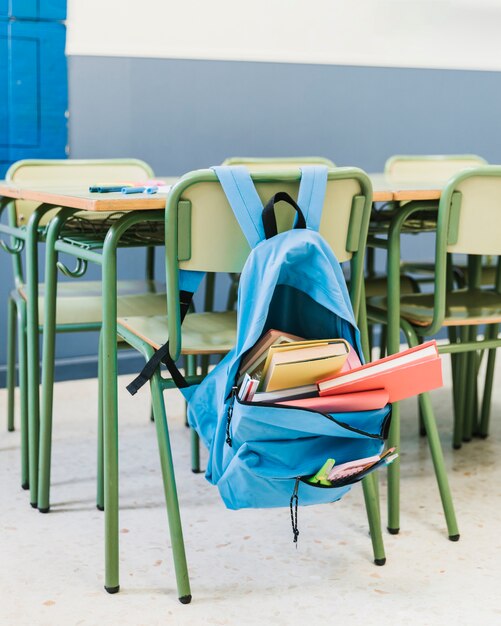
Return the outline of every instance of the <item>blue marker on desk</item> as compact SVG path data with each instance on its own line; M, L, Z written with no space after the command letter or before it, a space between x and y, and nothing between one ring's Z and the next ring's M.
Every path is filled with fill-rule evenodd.
M122 187L120 191L124 194L126 194L143 193L146 189L146 187Z
M119 185L121 186L90 186L89 188L89 192L92 193L99 193L120 192L124 188L123 185Z

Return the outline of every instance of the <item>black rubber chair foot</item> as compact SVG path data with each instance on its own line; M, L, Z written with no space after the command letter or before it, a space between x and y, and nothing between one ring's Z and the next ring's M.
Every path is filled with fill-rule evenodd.
M455 542L459 541L460 535L461 534L458 534L454 535L450 535L449 538L450 541Z
M35 509L37 508L37 503L34 503L30 502L31 507Z
M51 507L46 507L44 508L38 508L39 512L45 514L49 512L50 508Z
M21 486L22 489L25 490L29 490L29 483L22 483Z
M14 432L15 430L15 428L13 427L11 428L6 429L9 431L7 432Z
M382 558L380 559L375 559L374 561L375 565L380 566L381 566L385 565L386 561L386 558Z
M389 533L393 535L397 535L398 534L400 529L398 528L392 528L388 527L387 529Z
M471 437L469 438L463 438L463 442L468 443L472 441Z
M197 474L199 474L203 472L203 470L199 469L193 469L192 467L192 473Z
M476 437L482 439L486 439L488 436L488 434L484 434L478 433L477 432Z
M453 444L453 448L454 450L458 450L462 448L462 444Z
M183 604L188 604L190 603L192 599L192 595L191 595L180 596L179 601Z
M112 587L104 586L105 589L107 593L111 594L115 594L119 592L120 588L120 585L119 585Z
M96 504L96 508L100 511L104 511L104 506L102 505Z

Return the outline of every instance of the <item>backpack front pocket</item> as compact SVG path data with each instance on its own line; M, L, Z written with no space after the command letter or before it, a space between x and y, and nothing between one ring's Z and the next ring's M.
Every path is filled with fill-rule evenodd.
M367 412L371 415L349 414L326 415L314 411L289 407L271 406L242 402L235 398L232 407L231 421L227 432L236 452L217 483L224 501L229 508L283 506L288 505L297 479L314 475L328 458L335 458L337 464L378 454L383 450L384 438L390 408ZM302 480L299 490L300 505L325 503L337 500L349 490L349 483L321 488ZM360 430L348 422L353 419L358 426L371 427L373 432Z

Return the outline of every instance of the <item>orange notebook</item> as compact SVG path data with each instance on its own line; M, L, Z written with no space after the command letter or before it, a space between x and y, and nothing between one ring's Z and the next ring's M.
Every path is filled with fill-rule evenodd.
M364 391L353 393L348 393L331 396L305 398L293 400L277 402L277 404L300 408L310 409L326 413L337 412L365 411L383 408L389 401L389 393L384 389L375 389L377 390Z
M379 389L385 388L389 395L388 402L395 402L443 386L441 360L434 340L421 345L370 363L350 371L318 382L319 396L326 396Z

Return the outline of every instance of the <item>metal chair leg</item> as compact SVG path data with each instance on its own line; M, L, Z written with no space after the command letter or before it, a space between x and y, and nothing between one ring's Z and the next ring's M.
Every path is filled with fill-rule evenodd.
M488 351L487 367L486 370L484 391L483 395L480 419L480 423L478 431L478 436L485 438L489 435L489 424L491 408L491 401L494 377L496 354L496 349L492 349ZM487 333L489 339L495 339L498 334L498 324L494 324L488 329Z
M176 578L177 582L178 596L181 603L188 604L191 600L191 594L181 521L177 493L165 407L159 371L157 371L151 379L151 391L155 417L155 421L165 495Z
M98 428L97 439L98 443L97 458L97 479L96 502L97 510L104 511L104 443L103 430L104 426L103 419L103 375L102 354L103 350L102 343L102 335L100 334L99 342L98 361Z
M429 393L424 393L419 396L431 454L446 520L449 538L452 541L457 541L460 537L451 494L443 456L443 453L434 416Z
M194 429L190 429L191 453L191 465L193 473L201 473L200 464L200 443L198 435ZM188 377L196 374L196 357L193 355L188 355L186 359L186 369ZM204 362L202 362L202 369L204 366ZM206 370L202 372L206 375ZM206 367L208 367L208 363L207 361Z
M9 297L8 302L7 346L7 388L8 392L7 409L7 431L14 431L14 407L15 397L16 375L16 306L13 298Z
M386 559L381 528L381 519L379 505L378 491L374 473L365 478L362 482L364 497L367 513L372 544L375 564L381 566L385 564Z
M26 305L24 300L20 299L16 304L17 314L18 359L19 375L20 405L21 450L21 485L24 490L29 489L29 434L28 411L28 389L27 356L26 319Z

